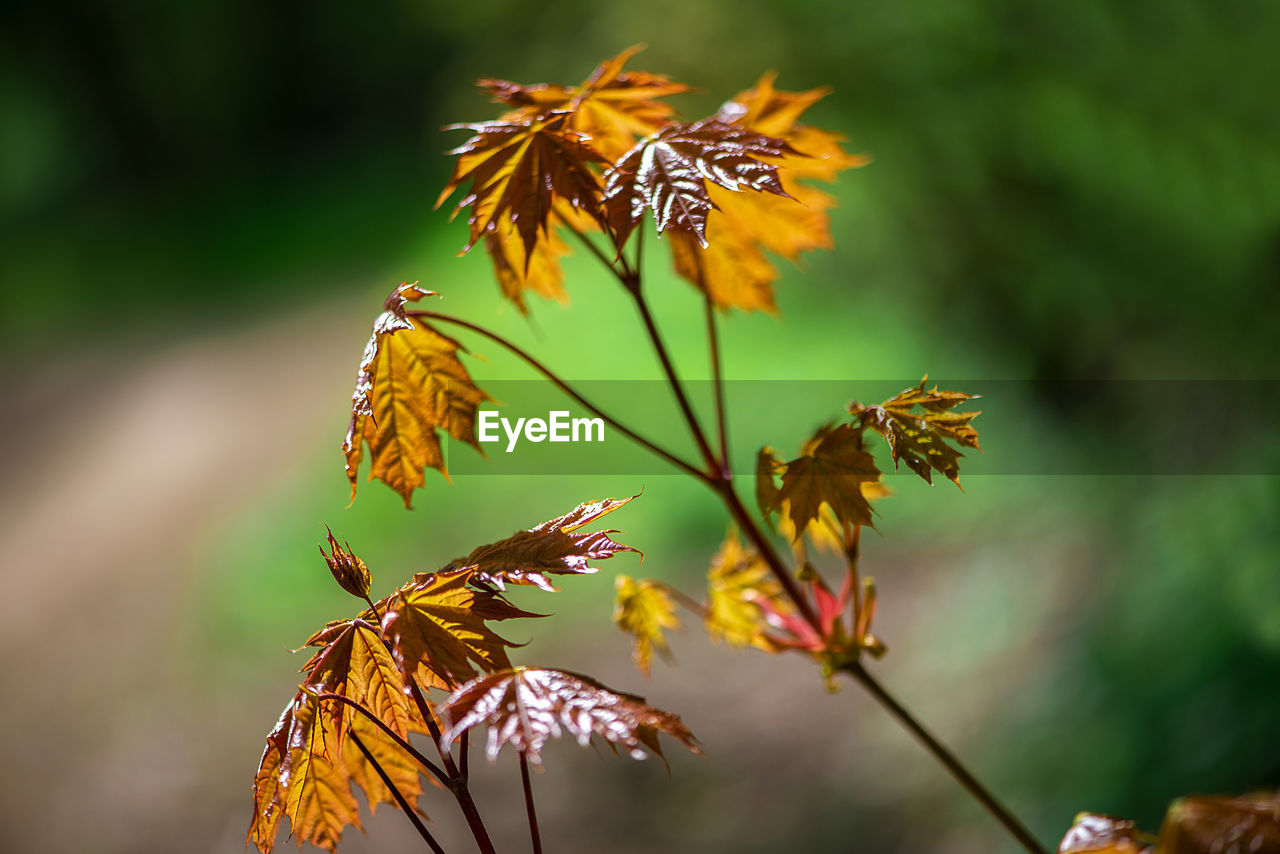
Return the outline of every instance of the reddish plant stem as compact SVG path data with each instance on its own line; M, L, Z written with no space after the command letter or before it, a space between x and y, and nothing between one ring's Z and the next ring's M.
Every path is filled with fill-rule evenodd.
M542 848L535 805L533 798L528 762L522 751L519 759L526 811L530 830L533 854L542 854Z
M719 449L719 459L722 476L730 476L730 465L727 432L727 421L718 330L714 306L709 293L704 291L704 305L712 371ZM701 269L701 257L698 256L699 269Z
M360 704L342 695L334 693L325 693L316 695L317 700L328 700L342 703L354 709L374 723L399 746L443 784L449 786L450 777L438 766L418 751L406 740L400 736L376 715Z
M440 743L441 734L434 712L430 707L415 680L410 676L407 686L426 724L428 731L440 754L444 768L449 777L447 786L455 798L473 836L482 854L496 854L487 830L470 793L466 776L461 774L451 755Z
M1031 854L1049 854L1036 837L973 776L959 760L858 662L842 667L931 754L936 758L972 797L976 800Z
M631 271L621 272L611 264L607 266L636 301L648 334L690 431L708 467L708 473L701 478L719 495L734 519L763 557L784 590L808 623L821 635L822 629L816 613L796 584L789 569L737 495L732 484L732 475L727 459L719 464L690 406L663 341L642 294L640 266L640 251L638 238L636 267ZM844 669L910 732L1012 836L1032 854L1048 854L1038 841L907 709L883 688L860 664L856 662ZM715 379L718 395L723 381L717 372Z
M372 754L355 733L351 732L350 738L372 766L379 777L391 792L400 808L431 849L436 854L445 854L444 850L433 837L425 826L416 812Z
M495 342L522 360L576 402L630 439L678 468L702 480L708 479L706 473L641 436L604 412L580 394L565 381L529 353L500 335L480 326L450 315L426 311L408 311L407 315L437 320L456 325L481 335Z

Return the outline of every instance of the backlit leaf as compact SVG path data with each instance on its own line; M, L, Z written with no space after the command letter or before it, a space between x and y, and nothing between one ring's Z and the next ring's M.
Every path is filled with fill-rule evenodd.
M774 74L765 74L753 88L739 94L723 106L715 118L788 143L798 152L777 158L778 175L787 197L770 194L731 193L717 187L709 187L709 197L716 209L708 215L706 247L687 234L672 233L670 243L677 273L707 293L716 307L774 311L773 283L779 274L765 254L766 250L794 262L803 251L832 248L828 212L835 199L799 179L832 181L841 170L864 165L870 159L845 153L836 134L797 122L802 113L830 91L824 88L800 92L784 92L773 88Z
M415 715L408 702L401 672L376 629L363 620L355 619L330 624L309 639L307 645L321 647L303 667L306 676L304 684L318 693L339 694L368 709L400 736L406 736ZM362 716L345 704L331 702L340 744L347 727Z
M584 136L565 128L567 114L559 111L528 121L521 120L455 125L449 129L470 129L476 133L465 143L451 152L459 157L453 174L437 202L437 207L464 182L471 181L470 189L454 211L469 207L470 240L462 252L469 251L481 238L500 227L499 219L506 217L515 228L527 258L533 254L540 232L545 233L555 200L559 199L576 209L596 215L599 211L600 185L596 174L587 164L604 160Z
M416 805L422 790L422 769L414 758L365 717L357 714L348 730L357 736L381 768L385 771L399 791L411 805ZM375 768L355 745L347 745L342 752L342 762L352 782L360 786L368 801L371 814L379 803L396 804L395 797L377 773ZM416 732L425 732L425 727L418 725L413 728Z
M437 430L479 449L474 428L477 406L490 397L477 387L457 356L462 345L406 313L403 302L431 294L404 284L387 299L387 310L376 320L359 367L349 427L343 445L347 474L355 496L359 467L366 443L371 455L370 478L380 478L400 494L409 508L412 492L425 483L425 468L431 467L448 476Z
M702 246L706 245L707 215L714 207L706 182L734 191L751 190L786 196L774 164L763 159L796 153L786 142L712 119L692 123L671 125L636 145L605 176L604 198L606 217L620 247L648 210L652 211L659 234L669 229L688 234Z
M516 108L505 120L529 120L547 112L561 110L569 112L566 127L590 138L593 147L611 161L615 161L628 151L638 139L648 136L670 122L673 111L669 105L656 99L689 91L689 87L661 75L642 71L624 71L622 66L643 47L634 46L599 65L583 84L572 87L546 84L526 85L488 78L477 81L497 101Z
M878 482L881 475L870 455L862 447L861 429L846 425L828 426L819 429L802 450L801 456L784 464L781 473L781 487L774 497L773 509L785 509L794 529L793 539L798 539L812 522L819 519L823 505L827 506L841 525L872 525L872 510L863 490L864 484Z
M860 425L880 433L886 440L896 469L900 460L919 476L931 483L931 469L940 472L958 485L960 452L947 443L980 450L977 431L970 424L981 412L955 413L954 408L963 402L980 396L951 391L925 390L926 376L918 386L906 389L880 405L864 406L856 402L850 403L849 412Z
M466 569L419 575L390 598L383 620L384 634L403 673L415 675L423 689L437 688L451 690L482 672L490 672L511 667L505 648L516 646L491 630L485 622L539 616L516 608L496 593L467 587L472 573Z
M475 679L452 694L442 706L443 731L441 741L446 748L466 731L483 723L488 726L486 754L492 762L507 743L525 755L531 764L541 765L541 751L549 740L566 733L585 747L594 735L601 736L612 749L624 748L633 758L644 759L646 749L661 757L659 733L666 733L696 753L700 753L695 739L677 715L648 706L641 697L615 692L589 677L551 669L516 668Z
M523 315L529 312L524 297L526 290L546 299L553 299L563 303L567 301L559 259L568 253L570 247L553 231L548 232L535 246L532 256L526 257L524 244L509 218L502 218L484 236L485 248L494 266L495 277L504 297L512 301Z
M548 575L591 574L599 571L587 561L607 559L621 552L640 553L636 549L617 543L608 536L619 532L611 530L579 534L579 529L624 505L632 498L595 501L582 504L569 513L515 534L498 542L478 547L468 556L454 563L473 572L472 581L505 589L505 584L534 585L548 591L554 590Z
M713 640L722 639L731 646L739 647L752 646L771 652L778 650L766 633L767 626L761 600L773 602L775 610L786 612L793 610L784 598L781 587L758 552L743 545L736 529L731 529L711 564L708 574L708 599L705 626Z
M304 841L331 852L335 849L346 826L361 827L358 805L350 790L349 776L345 766L331 758L336 755L338 737L330 725L330 716L319 713L319 703L309 692L300 689L288 706L271 734L255 780L255 815L249 831L249 840L266 854L273 849L281 815L289 818L293 835L300 846Z
M655 651L667 661L671 660L670 652L664 634L666 630L679 628L680 624L675 612L675 607L664 585L659 582L644 580L637 582L628 576L620 574L615 581L617 589L613 619L618 628L633 637L633 659L637 667L646 675L650 673L652 658Z

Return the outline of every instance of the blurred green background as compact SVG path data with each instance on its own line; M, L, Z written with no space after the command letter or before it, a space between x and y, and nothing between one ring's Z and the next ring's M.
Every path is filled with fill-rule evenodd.
M641 679L609 617L615 573L658 576L694 592L726 525L709 495L680 477L430 477L410 513L380 484L364 485L350 508L338 450L357 359L382 296L403 278L443 291L447 310L506 332L576 379L649 379L657 369L623 296L579 253L568 262L570 306L536 303L528 320L500 301L485 258L454 258L465 229L431 207L460 137L437 128L496 114L470 83L481 75L570 83L630 43L651 45L633 64L701 87L676 105L695 119L774 68L782 88L835 87L808 117L876 158L839 181L834 252L814 255L777 284L782 317L732 316L724 326L727 372L740 379L848 380L833 416L865 381L933 376L1041 382L1150 379L1256 381L1261 396L1279 379L1280 109L1279 6L1257 2L1079 2L1052 6L976 0L915 4L817 2L471 3L15 2L0 12L0 257L8 460L0 498L3 768L0 815L7 852L240 851L261 740L293 689L300 660L284 651L351 606L314 551L327 522L370 562L378 589L594 497L645 493L613 518L646 557L517 601L556 618L512 629L520 661L584 670L683 714L710 758L672 756L672 773L558 745L536 783L547 844L561 850L1012 852L997 826L852 685L830 697L806 662L712 648L694 625L673 641L678 664ZM892 652L875 670L1051 845L1082 808L1134 817L1153 830L1171 797L1280 784L1274 720L1280 705L1280 489L1276 441L1231 446L1232 421L1248 421L1253 384L1241 384L1239 410L1180 406L1136 412L1126 399L1064 400L1030 392L982 403L1010 443L1088 470L1097 450L1189 428L1251 475L973 476L961 491L899 477L864 557L881 590L881 632ZM648 270L659 317L686 375L707 376L698 300L651 242ZM501 849L527 845L513 768L505 761L477 783ZM732 424L740 469L761 442L791 450L816 424L805 415L783 435L758 435L752 412L737 411ZM389 808L341 850L390 852L417 843ZM495 348L473 341L479 381L529 378ZM457 851L469 847L446 802L423 803ZM635 415L670 422L675 409Z

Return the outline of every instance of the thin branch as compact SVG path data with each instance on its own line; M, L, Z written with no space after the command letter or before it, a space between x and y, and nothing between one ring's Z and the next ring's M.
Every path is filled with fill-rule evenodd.
M586 248L604 265L609 268L617 275L622 275L601 249L585 234L562 220L559 224L566 228L575 235ZM625 265L625 258L623 262Z
M360 704L342 695L334 693L323 693L315 695L318 700L328 700L337 701L354 709L374 723L389 737L442 783L447 786L450 780L449 776L438 766L418 751L405 739L400 736L377 716Z
M533 798L528 762L522 751L519 759L524 797L531 837L533 854L542 854L542 849L535 806Z
M721 471L723 477L731 477L727 432L727 421L718 330L714 306L709 293L704 290L704 305L712 370ZM698 264L701 269L701 257L698 255Z
M399 790L386 772L356 734L352 731L350 738L372 766L384 784L390 791L400 808L435 854L445 854L444 849L438 844L405 797Z
M988 791L940 741L931 733L859 663L855 662L843 668L865 689L938 761L942 764L970 795L982 805L1030 854L1048 854L1048 852L1023 824Z
M677 374L673 363L645 299L638 286L631 291L652 345L658 357L684 419L710 472L718 472L719 465L693 410ZM716 482L722 479L718 475L708 482Z
M460 775L463 778L469 778L469 731L462 735L464 736L460 739L459 750L459 758L458 762Z
M705 481L708 477L706 473L641 436L604 412L585 398L546 366L524 350L496 333L475 324L449 315L427 311L408 311L409 316L428 318L456 325L481 335L493 341L524 361L577 403L610 425L620 433L683 471Z
M454 762L450 753L440 745L441 732L434 712L426 701L415 679L410 678L407 683L411 694L418 706L432 739L435 744L450 778L447 787L452 792L482 854L496 854L491 840L470 792L466 776L462 775Z

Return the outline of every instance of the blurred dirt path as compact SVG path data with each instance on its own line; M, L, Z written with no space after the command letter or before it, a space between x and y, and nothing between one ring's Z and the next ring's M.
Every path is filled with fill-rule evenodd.
M155 815L198 787L198 763L187 762L191 735L171 714L176 666L168 649L190 579L195 546L225 517L225 509L275 481L319 442L337 442L363 336L348 305L330 302L247 328L210 333L169 345L122 365L66 364L49 371L49 385L63 391L51 398L47 388L18 388L13 399L34 403L15 413L6 433L15 462L0 488L0 554L4 555L0 621L0 675L6 690L0 718L7 739L0 803L6 850L75 851L94 838L96 851L163 850L137 816ZM105 824L87 832L80 810ZM21 381L37 385L46 379L38 368ZM92 382L67 378L79 368Z

